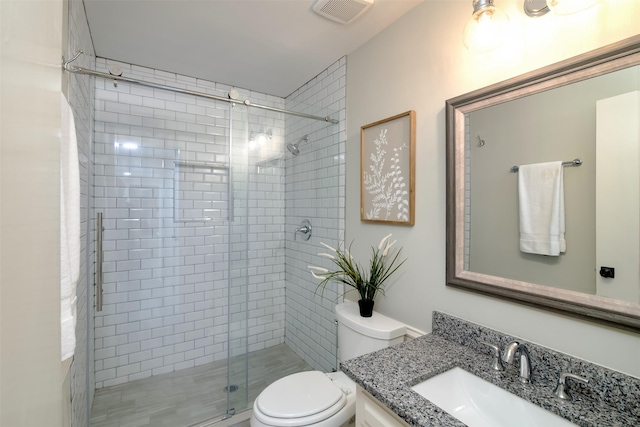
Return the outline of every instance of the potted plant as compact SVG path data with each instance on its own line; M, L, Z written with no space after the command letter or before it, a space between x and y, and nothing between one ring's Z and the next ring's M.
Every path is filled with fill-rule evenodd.
M314 278L322 280L317 287L323 291L327 284L332 281L341 283L355 289L360 297L359 304L361 317L371 317L376 294L379 292L384 295L384 286L386 281L406 260L398 261L402 249L398 250L392 257L389 253L396 241L391 242L391 233L382 239L377 247L372 247L372 255L368 269L355 262L351 254L351 244L348 249L334 248L326 244L320 243L333 253L321 253L317 255L331 259L337 268L332 271L323 267L313 266L308 266Z

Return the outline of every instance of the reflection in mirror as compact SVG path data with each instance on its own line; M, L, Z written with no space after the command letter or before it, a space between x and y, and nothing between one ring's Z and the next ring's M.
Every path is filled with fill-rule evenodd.
M467 163L470 186L470 215L465 225L468 230L469 270L477 272L592 294L615 295L609 288L625 287L628 292L619 292L620 298L639 303L640 276L638 257L630 259L627 246L640 249L637 228L640 218L636 215L631 224L622 224L615 218L596 218L596 200L602 198L621 207L633 200L634 206L639 204L640 192L629 187L630 182L638 182L640 140L628 145L614 135L598 134L598 118L601 122L607 111L604 105L625 103L615 100L637 95L640 88L640 65L478 110L466 115L469 130L465 142L470 155ZM564 168L565 237L567 250L559 256L546 256L522 252L519 247L518 175L509 171L515 165L569 160L579 158L584 162L580 168ZM620 227L624 230L621 236L625 244L602 249L604 253L599 255L596 234L607 236L618 233ZM617 107L621 110L610 115L618 116L631 127L639 127L638 116L631 108ZM611 151L619 152L624 161L610 164L595 159L597 150L614 159ZM618 277L606 280L599 275L600 264L617 269ZM597 179L604 179L610 186L597 185ZM479 137L486 143L482 146L472 142ZM620 177L620 183L610 180L612 174ZM619 275L630 271L636 273L631 277ZM612 213L622 210L611 206ZM598 197L596 187L603 193ZM624 253L613 253L619 249Z
M640 35L610 46L472 93L447 101L447 284L517 300L637 330L640 324ZM519 200L527 190L519 190L519 181L525 174L512 171L511 167L551 162L568 162L578 158L582 160L581 167L561 167L566 250L554 256L523 252L520 246L523 203Z

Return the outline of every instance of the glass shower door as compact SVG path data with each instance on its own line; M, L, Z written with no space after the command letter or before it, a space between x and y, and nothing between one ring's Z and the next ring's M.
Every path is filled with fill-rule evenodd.
M232 181L229 190L232 195L232 212L229 229L228 274L228 337L227 342L228 362L227 401L229 414L235 414L247 408L248 402L248 306L249 250L249 187L248 112L245 106L231 104L229 108L230 114L230 160Z
M264 352L283 343L284 329L285 282L284 237L284 132L284 114L252 108L242 105L236 105L232 107L231 124L231 159L233 182L233 218L230 229L229 294L229 380L230 387L229 406L237 412L250 408L254 399L274 378L273 367L278 366L279 360L271 360Z
M259 392L273 380L269 360L256 362L252 359L260 350L284 346L285 281L285 119L283 113L155 89L103 82L97 84L94 143L94 212L102 212L104 228L104 310L95 314L95 374L96 386L91 426L122 424L180 427L217 419L248 409ZM258 369L251 369L252 363L262 366Z
M242 189L241 178L233 185L233 173L247 171L231 163L229 104L172 94L138 87L136 94L177 104L194 105L203 115L184 115L184 124L174 112L162 108L159 100L155 109L129 105L136 97L111 95L134 90L122 82L116 90L106 85L97 100L94 142L94 212L103 212L103 310L95 313L95 371L96 387L91 420L91 426L110 425L114 423L173 427L184 426L227 415L229 407L243 407L240 403L230 406L229 360L234 340L241 345L246 324L239 321L238 309L246 309L238 292L246 292L246 269L242 263L232 271L230 267L246 258L244 227L235 225L242 217L243 202L239 198L234 209L233 188ZM210 123L206 126L192 126L194 121ZM233 156L234 161L242 162L240 156Z

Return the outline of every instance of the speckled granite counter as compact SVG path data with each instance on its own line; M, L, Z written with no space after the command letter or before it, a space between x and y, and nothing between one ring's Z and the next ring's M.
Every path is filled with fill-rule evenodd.
M411 390L411 386L454 367L459 367L504 389L565 418L580 426L640 426L640 380L553 351L441 313L434 313L434 333L385 349L344 362L341 366L341 370L387 407L411 425L444 427L465 425L418 394ZM491 359L488 348L481 341L503 345L514 340L524 343L530 352L533 370L531 386L519 383L517 364L508 366L505 371L495 372L490 369ZM560 370L588 377L591 384L585 385L570 384L573 401L568 402L555 398L554 391Z

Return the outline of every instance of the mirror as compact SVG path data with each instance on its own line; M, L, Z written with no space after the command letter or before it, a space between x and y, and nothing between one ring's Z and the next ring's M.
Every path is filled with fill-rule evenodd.
M640 35L626 40L446 101L447 131L447 285L504 298L640 332ZM562 160L562 182L564 210L564 250L551 255L520 245L528 223L520 220L529 202L520 200L527 191L526 172L519 173L519 166Z

